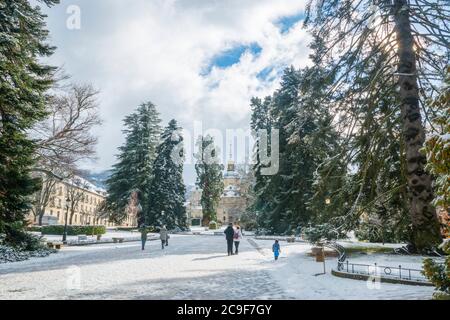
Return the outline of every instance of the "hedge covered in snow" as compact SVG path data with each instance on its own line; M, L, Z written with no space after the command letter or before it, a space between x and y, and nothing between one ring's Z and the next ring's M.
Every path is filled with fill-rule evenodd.
M102 225L88 226L83 226L71 225L67 227L67 235L81 235L83 234L88 235L100 235L106 233L106 227ZM48 226L44 226L40 229L43 235L63 235L64 231L64 225L50 225Z
M32 251L25 251L20 249L5 245L0 245L0 263L14 262L23 261L28 259L32 257L45 257L53 253L57 250L42 247L42 248Z

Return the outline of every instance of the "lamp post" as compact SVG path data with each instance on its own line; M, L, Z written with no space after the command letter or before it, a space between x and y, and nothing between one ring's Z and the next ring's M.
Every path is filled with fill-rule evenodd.
M68 214L71 200L68 196L66 199L66 207L65 218L65 222L62 241L65 245L67 242L67 230Z

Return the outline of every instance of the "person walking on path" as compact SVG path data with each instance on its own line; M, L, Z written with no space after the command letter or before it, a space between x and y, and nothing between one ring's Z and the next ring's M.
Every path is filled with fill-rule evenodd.
M168 232L165 225L163 225L160 229L160 236L162 248L163 250L168 244L168 239L169 237Z
M139 231L140 231L141 235L142 250L144 250L147 239L148 232L147 227L145 224L142 224Z
M233 247L234 229L232 223L229 223L228 227L226 228L224 232L226 237L228 256L233 255Z
M242 240L242 232L239 226L236 226L236 229L235 229L233 238L235 247L235 252L236 256L238 254L240 241Z
M278 260L279 255L281 251L279 241L277 240L275 240L275 242L272 247L272 252L273 250L275 260Z

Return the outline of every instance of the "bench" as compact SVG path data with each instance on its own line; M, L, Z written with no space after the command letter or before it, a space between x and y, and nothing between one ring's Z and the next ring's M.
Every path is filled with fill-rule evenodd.
M47 242L47 245L48 247L54 249L52 248L59 250L62 248L63 244L62 242Z
M122 243L124 242L124 238L117 237L113 237L112 239L114 243Z

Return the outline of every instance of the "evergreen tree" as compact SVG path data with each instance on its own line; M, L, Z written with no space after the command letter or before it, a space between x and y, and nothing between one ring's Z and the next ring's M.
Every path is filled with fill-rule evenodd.
M431 176L424 171L426 159L420 150L424 144L425 134L421 111L426 115L432 111L432 106L422 103L432 96L436 94L436 81L444 78L443 71L448 62L448 38L450 34L447 24L449 19L448 5L445 1L429 2L425 0L407 0L377 1L367 0L355 2L349 1L319 0L309 2L305 24L317 38L321 39L325 49L319 53L318 61L322 66L333 66L334 79L332 88L326 95L327 101L335 103L335 112L340 115L341 125L347 127L350 132L354 129L359 130L359 118L370 117L363 108L367 106L383 106L388 94L391 113L386 113L385 119L381 117L382 108L376 108L377 112L374 116L379 122L390 120L390 126L399 123L401 127L400 151L402 155L397 163L404 157L404 167L396 169L401 171L407 184L408 206L409 218L411 222L411 241L418 251L425 251L430 247L437 245L441 240L435 208L431 204L433 197ZM355 202L349 212L348 220L354 221L365 212L359 201L365 195L362 184ZM382 196L383 189L390 188L401 181L385 184L387 177L382 177L383 182L379 184L381 202L385 202ZM364 167L358 167L364 177L371 170L370 161L366 161ZM355 153L350 149L347 158L351 159ZM375 152L378 148L374 143L371 151ZM377 180L372 178L367 180L369 184ZM376 193L376 188L372 187L372 192ZM395 133L389 137L396 137Z
M202 225L209 226L210 221L217 221L217 207L224 189L223 176L223 172L224 168L218 157L218 150L214 143L214 138L208 135L204 137L200 136L196 144L198 149L198 153L194 155L197 160L195 167L197 175L197 185L202 191L201 201L203 217Z
M316 67L297 70L291 67L286 70L283 76L280 88L271 99L266 99L265 104L254 98L252 102L253 115L252 120L252 129L257 130L269 125L279 130L279 171L277 175L263 177L260 173L261 165L258 160L258 154L255 168L256 182L255 186L256 200L253 207L259 214L259 224L273 233L293 233L310 222L318 212L322 213L322 206L311 207L310 202L314 195L313 184L316 170L321 163L336 152L335 148L337 144L338 137L331 125L332 118L328 111L327 106L321 105L318 98L327 89L327 79L323 76L324 72ZM270 118L270 124L263 121ZM256 147L259 152L259 145L257 140Z
M445 83L439 95L432 102L436 109L436 115L433 119L432 133L426 142L425 151L428 159L427 170L436 177L435 184L435 188L436 198L433 200L435 205L448 210L450 207L450 65L447 70Z
M118 161L114 166L110 177L106 182L108 194L104 210L109 212L111 219L116 222L122 221L126 216L126 210L130 197L133 192L139 192L140 196L143 216L138 217L138 222L142 224L144 216L148 214L148 191L151 185L153 164L156 156L156 149L158 145L161 131L159 114L154 106L150 101L139 106L136 111L124 119L125 130L123 130L126 140L123 146L119 147Z
M148 192L149 204L146 214L146 223L152 225L160 224L165 225L169 228L177 226L186 227L186 211L184 206L186 189L182 178L184 158L183 149L183 138L181 135L181 129L175 120L171 120L168 125L161 134L161 142L157 149L157 156L153 164L153 179Z
M55 49L46 43L48 32L45 27L45 17L39 7L30 5L29 1L23 0L3 0L0 5L0 151L0 233L6 233L6 241L15 243L25 224L25 215L30 211L30 195L39 189L38 180L30 178L30 172L34 164L35 143L27 136L27 131L37 122L45 117L45 93L52 83L52 76L55 69L40 62L41 57L50 56ZM40 2L50 6L57 4L58 0L44 0Z
M252 114L251 115L251 128L255 135L255 148L253 157L255 163L252 169L255 177L255 182L253 187L254 195L253 201L250 205L249 211L253 211L255 213L258 226L266 229L270 229L270 219L269 214L272 210L274 193L269 189L271 178L271 176L262 175L261 170L263 166L261 156L261 135L265 131L270 137L273 124L273 120L270 111L273 97L269 96L262 100L258 98L252 98L251 103ZM271 151L271 141L267 138L267 149Z

